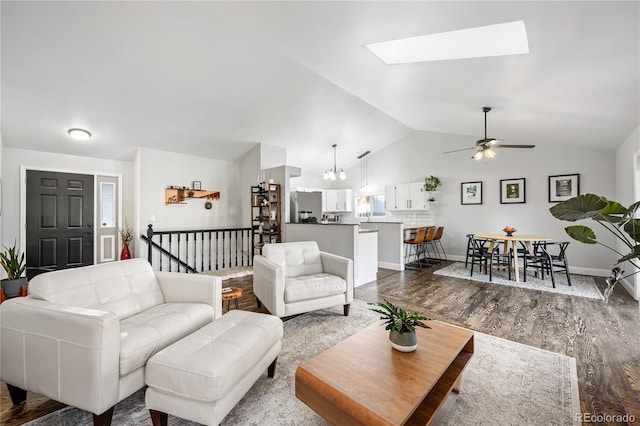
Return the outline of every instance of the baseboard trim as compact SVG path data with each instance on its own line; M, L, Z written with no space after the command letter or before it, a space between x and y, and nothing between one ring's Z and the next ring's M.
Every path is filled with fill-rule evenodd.
M631 296L634 300L640 301L640 295L637 295L635 291L635 287L634 283L629 280L628 278L625 278L620 281L623 287Z
M393 270L398 271L403 271L404 269L404 265L390 262L383 262L379 261L378 263L378 267L380 268Z

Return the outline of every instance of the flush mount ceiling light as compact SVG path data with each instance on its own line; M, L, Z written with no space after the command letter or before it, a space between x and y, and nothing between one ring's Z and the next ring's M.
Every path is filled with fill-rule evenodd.
M512 22L413 37L364 45L384 62L389 65L396 64L470 58L487 57L529 53L527 37L524 22L521 20Z
M91 138L91 133L88 131L84 129L78 128L72 128L68 130L68 134L73 138L77 140L87 140Z
M323 175L323 179L328 180L335 180L338 176L342 180L346 179L346 175L343 169L337 169L336 162L336 152L337 144L333 144L332 146L334 153L334 161L333 168L325 171Z

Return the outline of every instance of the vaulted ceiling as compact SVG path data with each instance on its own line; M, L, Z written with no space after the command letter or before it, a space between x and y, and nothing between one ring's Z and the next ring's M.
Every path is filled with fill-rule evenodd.
M1 8L1 129L5 146L115 159L131 159L137 145L234 161L259 142L287 148L287 163L317 174L332 162L332 144L337 142L341 168L350 166L363 151L380 149L414 130L468 135L468 147L484 135L482 105L494 107L489 116L489 135L516 144L564 144L580 147L615 149L640 123L640 2L551 1L349 2L69 2L2 1ZM363 46L368 43L507 22L523 20L527 31L530 54L387 66ZM94 134L90 142L79 143L66 136L67 128L84 126Z

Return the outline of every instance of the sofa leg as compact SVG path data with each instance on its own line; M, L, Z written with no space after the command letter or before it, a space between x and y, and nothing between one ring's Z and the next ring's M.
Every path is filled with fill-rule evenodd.
M258 309L260 309L262 307L262 303L256 296L256 300Z
M11 400L14 406L17 406L25 403L27 396L27 391L7 383L7 387L10 395Z
M268 369L268 376L269 378L273 378L275 374L277 360L277 356L269 366Z
M349 315L350 305L351 304L346 304L343 306L344 316L348 316Z
M111 407L111 408L99 415L93 414L93 425L96 426L110 426L111 424L113 414L114 410L114 406Z
M151 419L154 426L167 426L168 424L168 415L169 414L151 409L149 410Z

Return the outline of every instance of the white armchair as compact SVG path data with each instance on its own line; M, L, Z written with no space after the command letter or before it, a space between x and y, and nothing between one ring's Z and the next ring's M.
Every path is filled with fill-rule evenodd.
M319 251L316 241L306 241L272 244L268 244L263 247L263 255L254 256L253 290L259 307L264 304L268 311L277 317L284 317L342 304L344 308L344 315L348 316L350 304L353 299L354 276L352 260L347 258Z

